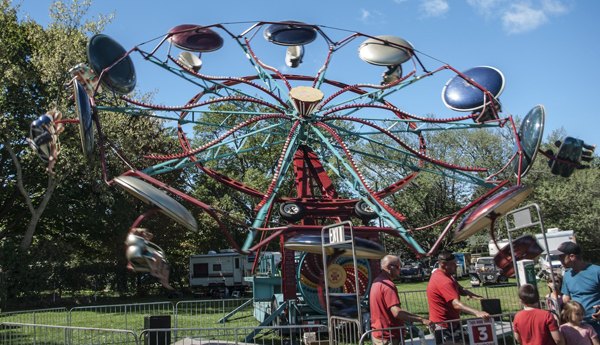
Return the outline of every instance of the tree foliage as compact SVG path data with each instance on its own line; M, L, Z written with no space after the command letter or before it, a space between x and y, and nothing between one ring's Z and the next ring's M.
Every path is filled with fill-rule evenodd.
M0 291L5 296L34 295L41 289L50 289L56 285L70 291L78 291L96 285L92 280L100 280L114 291L125 294L135 288L135 275L126 272L123 241L131 224L137 216L147 210L147 206L121 190L108 186L103 180L99 150L87 159L83 157L77 125L68 126L60 136L62 150L55 168L56 177L46 175L43 165L25 142L31 121L51 108L59 109L65 118L75 118L74 102L70 97L73 91L64 87L71 81L67 71L78 63L85 61L85 48L88 36L102 30L110 16L84 22L91 2L54 3L51 8L52 23L45 29L30 19L19 20L16 9L8 1L3 0L0 20L3 28L0 41L4 53L0 57L4 66L8 66L0 80L1 141L0 154L2 174L0 233L1 258L0 265L4 276ZM100 112L104 136L112 139L134 167L148 166L148 162L141 157L143 153L166 153L175 149L176 139L173 131L166 128L162 121L144 117L133 117ZM155 240L173 239L171 246L175 251L185 239L180 227L166 217L152 217L142 225L157 229ZM119 160L114 152L107 148L107 171L109 179L132 168ZM173 174L164 176L163 180L176 187L185 186L185 175ZM111 97L97 97L97 104L106 104ZM24 279L30 274L40 279ZM139 95L140 100L150 95Z
M86 159L82 154L77 126L71 126L60 136L62 151L55 169L56 177L47 176L42 164L25 142L31 121L51 108L59 109L65 118L75 118L72 90L64 87L70 80L67 70L85 60L85 47L88 37L103 30L112 15L88 19L89 1L55 2L50 9L52 22L46 29L30 19L19 19L17 7L7 0L0 0L0 62L3 67L0 77L0 236L0 296L26 296L30 298L58 286L59 292L104 288L126 295L133 291L141 293L148 287L138 276L127 272L123 241L133 221L148 209L147 205L117 187L105 184L99 150ZM540 155L522 184L533 186L533 192L523 204L533 202L540 204L545 226L575 230L578 241L587 252L595 250L595 243L600 240L600 168L596 160L589 169L579 170L567 179L550 174L546 159ZM155 163L143 158L144 154L169 154L180 151L175 131L156 118L99 112L103 135L113 143L115 151L106 146L108 181L128 170L144 168ZM431 174L432 166L426 163L417 178L384 201L407 217L406 228L423 227L457 211L484 193L488 189L441 174ZM511 157L513 145L509 130L476 129L467 131L424 131L428 156L457 165L489 168L487 173L478 175L481 179L502 169ZM187 286L188 256L230 246L215 221L197 207L175 197L192 212L199 225L198 234L188 232L168 217L157 213L140 224L155 234L154 241L164 249L174 269L172 280L178 289ZM243 139L244 129L233 135L236 140L218 149L218 159L210 159L211 152L202 157L204 165L262 192L267 190L276 171L283 144L261 147L270 135L285 139L287 133L263 132ZM235 191L209 177L194 166L159 176L161 181L248 224L253 223L259 198ZM395 146L390 138L382 135L368 143L345 135L346 144L353 150L365 152L354 157L360 171L371 186L380 189L407 176L413 169L390 161L402 159L397 150L386 151L384 145ZM222 103L210 107L211 112L197 115L200 123L193 128L192 147L197 147L216 139L249 117L234 114L240 109L264 114L273 112L268 108L245 102ZM431 248L445 227L445 223L412 233L426 251ZM387 251L409 258L413 255L401 241L385 236ZM296 197L292 167L287 173L277 197ZM223 217L225 224L237 243L243 242L249 229ZM336 174L329 174L340 196L352 198L358 197ZM449 233L443 240L441 248L456 251L472 250L468 242L453 244ZM548 135L542 145L543 151L566 134L558 131ZM356 129L347 123L335 122L330 125L344 135ZM98 105L114 104L112 95L102 94L95 99ZM419 146L418 137L406 134L401 138L414 147ZM510 168L496 179L515 179ZM137 99L149 101L153 95L132 95ZM279 250L279 241L273 241L270 250ZM274 209L273 223L280 221ZM128 158L127 163L120 159L121 154Z

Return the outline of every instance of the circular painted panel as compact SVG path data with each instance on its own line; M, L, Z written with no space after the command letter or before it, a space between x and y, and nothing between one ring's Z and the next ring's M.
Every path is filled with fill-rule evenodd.
M566 137L562 142L556 154L556 157L563 160L575 163L579 163L581 160L583 148L583 140L577 139L570 137ZM550 166L552 174L559 175L563 177L569 177L574 171L576 167L575 166L553 160L550 162Z
M494 257L494 262L501 270L504 276L509 277L514 276L514 266L513 264L514 260L518 261L526 259L533 260L543 253L543 249L532 235L524 235L514 240L512 244L515 256L513 260L511 255L510 244L508 244L498 251Z
M366 62L374 65L385 66L392 66L399 65L407 61L411 58L412 51L414 48L410 42L398 37L387 35L377 36L378 39L369 38L359 46L358 52L361 59ZM389 44L392 43L408 48L403 48ZM384 40L390 42L390 43L379 41Z
M330 297L330 304L332 311L335 315L339 315L343 313L352 313L352 308L356 313L356 287L353 258L349 257L338 257L328 266L328 281ZM312 253L304 253L300 258L297 274L297 279L300 293L308 304L312 306L314 310L322 314L326 314L324 271L323 266L323 256ZM359 283L359 295L365 295L369 291L371 283L371 274L369 261L365 259L357 259L357 263ZM343 274L339 274L340 269L343 270ZM330 273L332 267L335 269Z
M317 36L317 31L313 28L308 26L298 25L296 24L305 24L297 21L286 21L279 24L270 24L264 31L264 36L267 41L280 45L289 46L305 45L314 41Z
M160 208L162 212L188 229L195 232L198 231L196 220L185 207L162 191L152 185L132 176L120 176L113 179L115 183L136 197L149 204L155 205Z
M75 94L74 94L76 109L79 121L80 136L81 140L83 154L87 157L93 152L94 146L94 139L95 141L90 101L87 94L84 86L76 80L74 80L74 88Z
M103 70L111 66L126 54L126 50L116 41L107 35L101 34L97 34L90 39L87 46L87 55L90 66L96 75L100 76ZM101 80L103 85L117 93L122 94L126 94L130 92L135 88L136 82L136 77L134 65L129 55L105 72Z
M315 235L303 234L291 238L285 242L284 247L291 250L307 252L318 254L322 254L321 235ZM355 238L355 246L356 256L360 258L375 259L381 259L387 254L381 245L365 239ZM326 247L326 255L339 254L343 256L352 256L352 245L349 243L342 243ZM329 235L325 233L325 239L326 243L329 243ZM350 240L350 236L346 236L346 240Z
M504 215L514 208L528 196L532 192L532 188L528 186L517 185L506 189L492 197L480 205L468 215L462 221L457 228L453 237L453 242L460 242L491 225L492 221Z
M541 105L537 105L527 114L522 123L518 132L518 137L521 143L522 150L521 169L521 177L523 177L527 174L535 159L542 139L545 120L545 108ZM516 175L518 176L519 172L519 158L517 155L511 164ZM515 153L519 151L517 144L515 142Z
M456 75L447 82L442 91L442 98L445 105L449 108L456 111L474 111L481 110L485 105L491 101L485 94L483 90L480 89L472 83L466 80L461 75ZM462 72L468 79L488 90L491 95L496 98L502 93L505 85L505 79L502 73L498 69L487 66L479 66Z
M218 50L222 47L224 42L222 37L214 31L208 28L204 28L201 26L193 24L183 24L170 29L168 33L170 42L177 47L184 50L195 52L210 52Z

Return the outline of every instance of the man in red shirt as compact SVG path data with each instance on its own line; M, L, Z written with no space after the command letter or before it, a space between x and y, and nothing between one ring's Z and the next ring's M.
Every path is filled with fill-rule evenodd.
M460 301L460 296L467 296L481 301L482 297L471 292L460 286L454 276L456 274L457 264L454 255L448 252L443 252L438 255L439 268L432 273L427 288L427 297L429 305L429 314L430 320L436 324L436 344L440 344L445 341L454 339L463 341L461 332L460 321L450 323L445 321L456 320L460 319L460 312L470 314L483 319L489 321L490 315L486 312L475 309L468 306Z
M430 320L418 316L401 309L401 306L398 295L398 291L393 281L399 277L401 262L396 256L387 255L381 261L381 268L382 272L373 282L369 294L371 321L371 325L373 329L382 329L382 331L376 331L372 333L372 340L374 345L398 345L403 337L400 331L400 327L404 326L404 321L415 322L420 322L427 326L432 324Z

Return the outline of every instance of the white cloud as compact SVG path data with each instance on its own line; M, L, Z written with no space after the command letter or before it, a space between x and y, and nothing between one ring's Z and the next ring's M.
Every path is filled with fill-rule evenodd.
M517 34L531 31L536 29L545 23L549 22L551 17L563 15L569 12L570 8L567 4L573 0L475 0L465 0L478 14L483 15L490 20L495 20L500 19L503 27L506 32L510 34Z
M359 9L360 15L359 20L365 24L372 24L376 23L380 24L386 22L385 17L383 13L377 10L372 10L372 11L362 8Z
M467 0L467 3L474 8L477 12L486 16L492 15L495 11L505 0Z
M362 8L359 10L361 14L360 19L360 21L365 22L367 22L369 18L371 15L369 11L365 9Z
M444 0L422 0L420 8L424 13L424 17L438 17L443 15L448 12L449 8L448 2Z
M563 14L568 12L568 8L559 0L542 0L542 9L546 12L554 14Z
M501 16L503 27L509 34L516 34L531 31L548 21L548 18L542 9L534 9L525 4L514 4Z

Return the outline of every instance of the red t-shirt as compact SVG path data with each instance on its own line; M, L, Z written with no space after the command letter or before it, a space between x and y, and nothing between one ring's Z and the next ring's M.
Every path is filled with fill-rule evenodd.
M373 329L380 329L398 327L404 326L404 322L394 317L390 310L390 308L396 305L400 307L400 302L397 289L394 283L386 276L382 274L375 279L372 284L369 295L371 320L371 325ZM373 332L374 338L382 339L382 334L386 339L390 336L388 331L384 331L380 332ZM400 331L399 330L392 330L392 338L400 338Z
M455 309L452 305L452 301L455 299L460 299L458 282L456 280L453 276L448 277L445 273L438 269L432 273L427 288L427 297L429 305L429 319L433 322L439 322L449 320L460 319L460 311ZM441 327L448 327L448 324L444 323Z
M555 344L550 331L556 331L559 329L556 321L549 311L538 309L529 309L527 310L523 310L517 313L514 318L514 331L520 335L521 339L521 344L525 345L550 344Z

